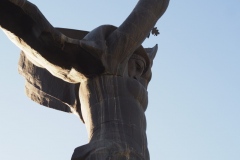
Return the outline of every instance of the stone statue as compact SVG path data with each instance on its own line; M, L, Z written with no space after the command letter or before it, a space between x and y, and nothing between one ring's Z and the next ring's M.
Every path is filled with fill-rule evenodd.
M6 34L22 51L19 63L19 71L26 79L26 93L32 100L40 104L59 110L73 113L79 116L85 124L87 129L89 139L89 143L83 146L76 148L71 160L150 160L147 145L145 111L147 107L148 100L147 85L151 78L151 68L153 59L157 51L157 46L144 49L141 45L157 21L163 14L167 8L169 0L140 0L128 18L118 27L107 25L100 26L90 32L60 28L54 28L45 18L36 6L26 0L0 0L0 26Z

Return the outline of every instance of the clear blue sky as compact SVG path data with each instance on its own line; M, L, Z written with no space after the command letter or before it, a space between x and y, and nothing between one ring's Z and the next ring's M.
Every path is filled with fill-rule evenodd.
M153 77L149 87L149 105L146 113L148 125L147 131L151 160L240 160L240 154L240 53L240 0L227 1L199 0L188 0L178 1L171 0L168 10L157 24L161 34L157 37L152 36L144 42L144 47L151 47L159 43L159 50L154 62L153 71ZM73 115L40 106L26 97L24 91L24 81L17 71L17 64L20 50L11 43L1 31L0 34L0 49L1 53L0 64L1 71L0 86L0 160L65 160L70 159L74 149L79 146L87 143L87 137L85 127L78 118ZM126 0L116 1L110 0L100 1L96 0L80 1L74 0L52 1L30 0L37 5L53 26L87 30L91 30L102 24L111 24L119 26L131 11L138 0Z

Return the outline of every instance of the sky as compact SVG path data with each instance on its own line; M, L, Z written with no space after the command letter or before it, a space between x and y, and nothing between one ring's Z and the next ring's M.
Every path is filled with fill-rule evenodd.
M188 0L176 1L172 0L166 12L156 25L160 31L160 35L156 37L152 36L143 43L143 47L152 47L158 43L159 49L153 65L153 76L148 88L149 96L148 108L146 112L148 144L151 160L240 160L240 154L240 45L240 0L227 1L203 0ZM20 50L0 31L0 69L1 73L0 84L0 160L27 160L31 159L38 160L65 160L70 158L75 148L87 143L87 136L84 124L74 115L58 111L41 106L30 100L24 93L24 80L18 73L17 69ZM98 26L105 24L120 25L130 13L136 4L138 0L123 0L119 1L111 0L99 1L95 0L81 1L74 0L62 1L52 1L30 0L32 3L36 4L41 11L53 26L90 31Z

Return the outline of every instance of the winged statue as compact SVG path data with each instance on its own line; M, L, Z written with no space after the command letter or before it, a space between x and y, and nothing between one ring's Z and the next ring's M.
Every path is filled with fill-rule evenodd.
M89 143L76 148L72 156L72 160L138 160L149 160L150 158L147 146L146 125L145 111L148 103L148 96L147 87L152 75L151 69L154 58L157 52L157 44L152 48L145 48L141 45L150 32L154 27L159 18L164 14L169 4L169 0L139 0L134 9L122 24L118 27L111 25L101 25L91 31L83 31L79 30L53 27L35 5L26 0L0 0L0 26L10 40L21 49L19 64L19 72L26 80L25 88L27 96L39 104L62 111L77 114L85 124L87 129L89 139Z

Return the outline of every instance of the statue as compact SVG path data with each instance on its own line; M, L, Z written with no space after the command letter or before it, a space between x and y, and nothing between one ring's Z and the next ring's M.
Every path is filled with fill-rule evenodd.
M45 18L41 13L36 6L26 0L0 0L0 26L6 34L22 51L19 63L19 71L26 79L26 93L32 100L40 104L59 110L76 114L80 117L85 124L87 129L89 139L89 143L80 147L76 148L72 156L72 160L104 160L109 159L114 160L118 159L125 160L129 159L134 160L150 160L147 145L145 111L147 107L148 99L147 86L151 78L151 68L153 59L157 51L157 45L152 48L143 48L141 45L157 21L163 14L167 8L169 0L140 0L128 18L118 27L107 25L100 26L90 32L60 28L54 28Z

